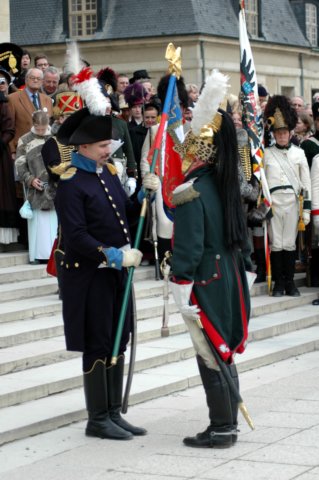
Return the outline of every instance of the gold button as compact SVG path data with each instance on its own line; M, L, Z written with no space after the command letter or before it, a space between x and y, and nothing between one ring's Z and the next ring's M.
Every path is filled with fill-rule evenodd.
M220 255L218 253L216 256L217 261L218 260L220 259Z
M112 268L115 268L116 266L117 265L113 262L111 265Z
M130 238L128 237L126 237L126 239L129 243L130 242Z
M116 212L117 216L120 217L120 213L118 212Z
M124 233L128 233L127 229L125 228L123 229Z
M219 277L218 276L218 274L216 273L212 276L215 278Z
M109 195L108 199L109 198L111 200L113 200L113 197Z
M61 261L60 264L62 267L64 265L64 261Z
M204 280L201 281L202 284L206 284L206 281Z
M101 179L101 183L104 185L105 184L104 180Z
M124 225L124 221L122 220L120 220L120 224L123 225Z
M109 189L108 191L108 188L105 188L105 190L108 194Z
M112 206L114 208L116 208L116 204L113 203Z
M66 268L68 269L69 268L69 264L66 264Z
M104 260L102 263L105 265L107 265L107 262Z
M77 262L73 265L77 268L79 267L79 263Z

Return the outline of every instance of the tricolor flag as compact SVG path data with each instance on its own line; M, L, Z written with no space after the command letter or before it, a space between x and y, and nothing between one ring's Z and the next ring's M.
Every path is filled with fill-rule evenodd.
M173 221L173 213L172 194L175 188L182 183L184 178L181 167L182 161L179 154L172 149L176 143L182 143L184 139L184 134L182 120L182 114L180 106L176 83L176 79L175 75L171 75L169 81L168 87L159 127L152 147L149 153L148 160L151 165L151 171L155 170L162 182L162 193L164 205L164 210L169 219Z

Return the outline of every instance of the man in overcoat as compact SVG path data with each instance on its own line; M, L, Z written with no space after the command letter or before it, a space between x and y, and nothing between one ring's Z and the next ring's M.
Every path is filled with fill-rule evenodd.
M133 435L144 435L147 430L131 425L120 416L124 368L124 354L130 335L132 320L132 309L130 304L127 312L116 365L111 366L110 363L120 310L127 277L127 267L137 267L140 263L142 255L140 251L130 247L130 223L136 221L140 210L139 200L132 202L125 193L120 183L114 165L107 162L111 150L112 120L109 115L92 115L86 107L70 116L59 129L57 136L58 141L63 144L77 146L77 151L72 153L70 167L61 175L56 194L56 208L61 226L65 252L63 263L62 280L63 316L67 350L83 352L84 389L89 420L86 429L86 435L121 440L131 439ZM157 177L151 175L143 185L150 190L158 188ZM141 191L140 199L145 194Z

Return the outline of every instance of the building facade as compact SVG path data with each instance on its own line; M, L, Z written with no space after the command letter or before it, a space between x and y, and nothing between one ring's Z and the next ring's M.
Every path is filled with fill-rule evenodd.
M167 44L171 42L182 48L183 74L186 81L200 85L207 74L214 67L229 75L232 93L237 94L240 88L239 71L238 0L140 0L136 2L129 0L52 0L48 2L33 0L10 0L11 24L11 41L25 47L33 54L46 53L50 61L59 68L63 67L67 42L75 39L78 43L81 55L96 70L109 65L118 72L125 72L130 76L135 69L147 69L155 84L168 67L164 57ZM309 103L313 92L319 90L318 68L319 64L318 31L319 0L245 0L246 17L257 73L258 82L266 86L271 94L282 93L289 96L302 95Z

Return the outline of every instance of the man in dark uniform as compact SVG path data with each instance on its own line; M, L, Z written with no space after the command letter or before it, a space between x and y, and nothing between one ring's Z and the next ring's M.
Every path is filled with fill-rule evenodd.
M84 389L89 420L86 429L86 435L121 440L131 439L133 435L144 435L146 430L129 424L120 416L124 367L124 354L130 335L132 319L132 308L129 304L121 339L117 364L111 367L110 362L127 276L127 267L140 265L142 255L139 250L130 247L129 225L131 221L136 221L140 210L139 201L132 202L125 193L119 181L115 166L106 162L111 151L112 121L110 115L92 115L86 107L70 116L59 129L57 136L58 141L65 145L75 145L79 149L71 155L71 167L61 175L57 190L56 207L62 230L65 252L62 277L63 313L67 350L83 352ZM155 175L150 175L143 186L150 190L157 190L159 182ZM141 190L139 200L145 193Z

